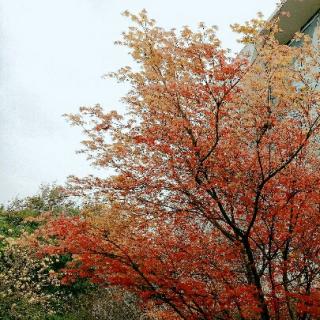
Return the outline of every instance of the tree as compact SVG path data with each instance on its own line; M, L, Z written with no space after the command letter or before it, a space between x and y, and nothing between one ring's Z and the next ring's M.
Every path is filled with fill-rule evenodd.
M62 213L70 217L78 216L79 208L69 197L64 188L54 185L41 186L38 194L20 199L15 199L5 207L0 207L0 318L4 320L28 319L33 320L41 319L52 320L66 320L97 319L102 320L115 319L150 320L137 303L137 296L118 288L101 288L85 279L79 279L71 285L60 281L63 275L59 271L71 259L70 254L45 257L39 257L34 247L30 246L26 239L32 238L32 233L52 216L56 216ZM81 214L91 213L97 213L101 210L99 205L93 207L82 207Z
M124 287L139 294L157 317L164 319L315 319L320 316L319 290L320 282L319 252L320 248L319 215L320 202L319 137L319 51L305 36L304 45L296 49L278 43L274 35L279 31L275 23L264 23L258 19L245 26L235 26L236 31L244 32L244 41L255 43L256 53L254 61L249 63L245 57L231 58L226 50L222 49L213 29L201 24L197 33L186 27L179 33L158 28L143 10L138 16L126 13L135 23L119 43L128 47L135 62L135 68L126 67L110 75L121 81L129 81L132 89L124 99L130 111L123 117L114 111L106 114L100 106L81 108L81 114L68 116L72 124L82 126L87 137L83 150L98 168L113 168L114 175L106 178L90 177L82 179L73 177L74 192L93 192L104 204L101 212L76 218L61 217L50 222L41 233L42 251L47 254L66 252L72 253L74 260L66 271L69 281L78 277L90 278L93 282Z
M65 293L60 290L60 282L56 274L50 271L55 262L53 257L46 257L39 259L33 255L32 251L25 247L21 246L12 239L7 238L9 243L5 248L0 251L0 317L5 320L18 319L28 319L32 320L45 319L49 319L52 314L63 305L65 299L61 293Z
M37 194L35 195L26 197L21 199L17 198L10 202L7 207L6 211L9 216L10 212L12 216L16 216L18 212L23 213L26 215L35 216L46 211L55 212L67 212L70 214L77 214L77 205L66 192L65 188L61 186L54 184L48 184L46 185L41 185Z

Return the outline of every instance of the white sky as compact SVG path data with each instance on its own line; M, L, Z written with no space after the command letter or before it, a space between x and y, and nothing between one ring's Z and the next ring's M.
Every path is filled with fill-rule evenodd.
M188 0L53 0L0 0L0 26L1 30L0 71L0 202L4 203L17 196L21 197L35 193L41 183L63 183L68 175L73 174L83 176L93 171L83 156L74 154L80 146L81 135L79 130L69 126L61 115L65 113L76 112L79 106L100 103L107 109L123 108L118 100L126 93L126 88L110 80L101 79L101 75L131 63L124 47L116 47L113 43L128 26L128 21L120 13L127 9L135 13L146 7L150 17L155 18L161 26L169 28L178 28L184 25L196 26L200 20L209 25L217 25L223 45L236 51L241 48L236 42L236 36L230 31L229 24L236 22L242 22L254 17L257 11L261 11L268 17L275 9L276 0L200 0L194 1Z

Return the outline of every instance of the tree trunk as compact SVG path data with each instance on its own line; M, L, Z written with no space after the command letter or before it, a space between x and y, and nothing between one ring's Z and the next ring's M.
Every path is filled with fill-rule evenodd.
M259 307L261 308L260 317L261 320L270 320L270 317L267 304L265 300L259 274L258 274L253 254L252 250L250 246L249 241L247 237L244 237L242 241L248 261L248 270L250 275L248 278L248 282L256 287L258 294L257 293L257 298L259 302Z

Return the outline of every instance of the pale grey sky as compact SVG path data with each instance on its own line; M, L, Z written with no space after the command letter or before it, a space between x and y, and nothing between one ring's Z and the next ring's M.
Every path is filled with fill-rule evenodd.
M93 171L83 156L74 154L80 145L81 135L78 129L71 128L61 116L64 113L76 112L79 106L100 103L107 109L122 109L119 98L126 93L126 88L110 80L102 79L101 75L131 63L125 48L116 47L113 43L128 26L128 20L120 15L125 9L136 13L145 7L151 16L156 19L161 26L169 28L187 25L194 27L200 21L219 27L219 35L224 46L236 51L241 49L229 27L230 23L241 22L253 18L258 10L269 16L275 9L277 0L200 0L194 1L188 0L53 0L0 0L0 25L1 31L0 72L0 202L4 203L17 196L21 197L35 193L41 183L49 183L55 181L62 184L70 173L83 176Z

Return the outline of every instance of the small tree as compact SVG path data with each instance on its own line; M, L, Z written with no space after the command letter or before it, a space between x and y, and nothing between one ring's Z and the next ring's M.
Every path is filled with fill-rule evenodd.
M71 196L66 192L66 189L61 186L53 184L49 184L45 185L41 185L37 194L20 199L18 198L9 203L5 211L12 214L12 216L16 215L19 211L20 213L24 212L26 215L30 214L37 215L46 211L55 212L60 212L77 213L77 204L73 201Z
M61 290L59 290L60 284L59 278L51 269L55 259L53 257L41 259L38 259L28 248L11 243L0 251L0 318L5 320L16 319L27 319L40 320L45 318L51 314L55 314L55 309L60 308L64 301Z
M121 286L138 293L161 319L317 319L320 315L319 295L320 275L319 255L320 245L319 218L320 198L319 141L318 136L320 120L319 105L319 52L306 37L301 48L292 48L280 44L275 40L276 26L257 21L244 27L236 26L237 30L245 32L245 41L254 41L256 48L256 59L250 64L243 58L230 58L227 51L222 49L213 29L201 24L198 33L186 27L180 32L162 30L142 12L138 16L127 13L137 25L125 33L120 44L128 46L137 66L136 70L126 67L111 75L121 81L129 81L132 89L124 99L130 110L124 118L115 112L105 113L100 106L81 108L81 114L68 116L73 124L83 126L88 138L83 143L92 163L101 168L112 168L116 174L107 178L89 177L84 179L72 178L78 190L94 191L105 204L105 209L84 219L61 218L48 224L42 235L53 236L58 243L44 246L45 253L72 252L76 261L67 270L69 278L81 276L91 278L94 282ZM258 32L261 25L266 32Z

